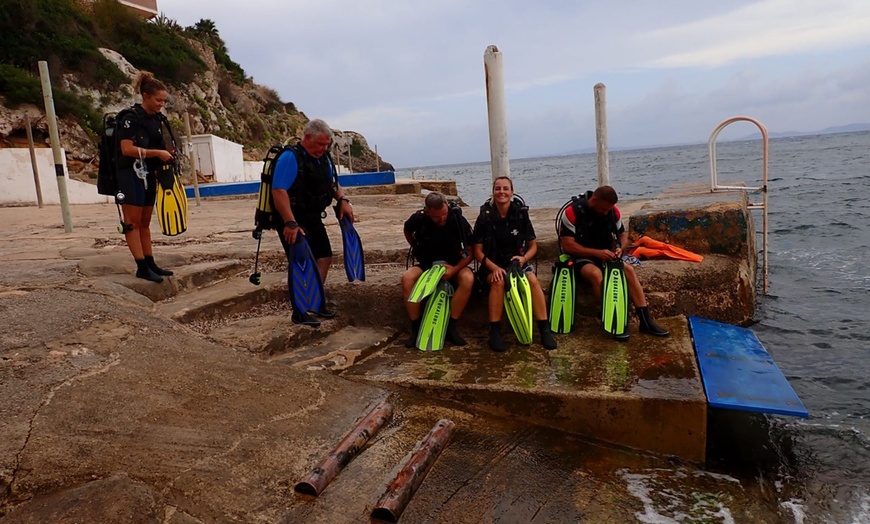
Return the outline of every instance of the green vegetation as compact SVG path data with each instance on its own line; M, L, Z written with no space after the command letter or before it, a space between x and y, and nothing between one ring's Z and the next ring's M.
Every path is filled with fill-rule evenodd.
M98 51L97 30L95 25L73 0L4 0L0 6L0 63L12 65L36 75L38 71L38 61L47 60L54 83L60 78L63 72L78 71L80 83L85 86L115 88L126 81L124 74Z
M38 73L38 61L48 61L56 112L59 117L74 119L88 132L97 137L102 126L101 108L120 102L125 103L136 96L130 79L114 62L102 54L101 47L117 51L137 69L150 71L183 99L173 110L187 111L198 119L199 129L257 148L264 148L297 134L306 120L292 102L283 102L276 91L267 87L247 85L252 82L240 65L231 59L226 45L212 20L203 19L190 27L184 27L162 14L149 21L135 14L116 0L95 0L92 4L75 0L0 0L0 103L13 109L25 103L43 107L42 91ZM202 81L208 97L195 95L200 90L184 88L207 70L206 61L199 54L212 50L218 66L216 81ZM350 149L356 158L364 155L364 146L356 140ZM251 106L248 95L265 108L261 115L255 114L258 108ZM220 99L212 105L211 90L216 88ZM173 122L180 130L182 122Z
M355 158L359 158L363 156L364 150L361 142L355 136L352 140L350 147L350 155Z
M102 38L106 45L120 53L137 68L151 71L159 79L170 84L189 83L196 74L205 70L205 64L181 33L179 26L175 23L164 18L159 23L149 23L114 0L98 0L94 5L93 16ZM43 0L47 1L64 1L62 0Z
M202 19L193 26L186 28L185 31L188 35L208 45L213 51L216 62L225 68L235 82L242 85L246 80L246 75L241 66L230 58L225 42L221 38L214 22L209 19Z
M205 70L204 63L181 34L181 30L177 25L148 23L113 0L100 0L95 4L92 17L73 0L3 0L0 7L0 95L11 108L26 103L43 105L41 87L38 77L38 61L48 61L57 115L76 117L84 129L95 133L102 121L92 107L94 102L61 88L60 80L65 73L75 72L80 85L109 91L121 88L130 81L121 70L99 52L99 47L109 47L122 53L135 67L152 71L160 79L173 83L190 81L196 73Z
M41 84L38 78L15 66L0 63L0 94L10 106L15 107L27 103L42 107L44 103ZM94 111L90 100L58 87L52 85L52 93L57 114L62 117L70 116L76 118L82 127L96 136L101 123L101 116Z

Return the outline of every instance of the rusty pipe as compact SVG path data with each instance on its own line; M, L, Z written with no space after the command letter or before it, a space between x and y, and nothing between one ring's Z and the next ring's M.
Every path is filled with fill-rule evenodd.
M357 456L369 440L376 435L379 431L392 416L393 410L391 405L386 402L380 402L348 433L344 437L328 456L315 466L308 475L297 483L294 488L296 492L314 496L318 496L351 460Z
M386 491L377 502L370 517L390 522L397 522L412 497L423 481L443 450L447 446L455 428L455 424L447 419L441 419L433 428L424 439L418 443L410 458L396 477L389 485Z

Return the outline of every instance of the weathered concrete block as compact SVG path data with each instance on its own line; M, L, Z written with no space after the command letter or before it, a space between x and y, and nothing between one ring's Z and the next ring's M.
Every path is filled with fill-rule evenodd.
M451 180L424 180L420 182L420 186L424 189L431 191L437 191L449 196L457 196L458 194L455 181Z
M637 239L641 234L705 256L701 263L666 260L644 260L637 272L646 292L649 303L656 315L667 316L680 314L700 316L724 322L742 324L753 318L756 298L757 254L754 223L746 195L740 192L711 193L708 187L696 184L673 187L631 214L628 227L630 239Z
M753 317L756 299L755 266L745 259L720 255L706 255L704 261L699 263L665 260L645 261L635 269L645 289L647 298L652 310L659 316L694 315L729 323L740 324L746 323Z

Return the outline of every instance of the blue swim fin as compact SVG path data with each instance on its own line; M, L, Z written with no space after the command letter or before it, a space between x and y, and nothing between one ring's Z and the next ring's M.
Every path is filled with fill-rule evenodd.
M343 258L346 274L349 282L353 282L354 280L365 281L364 253L360 238L352 222L348 216L339 219L339 224L342 232L343 250ZM338 207L334 206L337 218L338 216Z
M291 264L292 278L292 285L290 291L292 304L296 311L302 313L310 311L316 312L321 310L324 303L324 296L323 287L316 261L304 236L300 234L291 248L292 260Z
M625 340L629 338L628 329L629 297L628 288L621 259L605 262L603 273L602 306L602 322L604 329L618 340Z

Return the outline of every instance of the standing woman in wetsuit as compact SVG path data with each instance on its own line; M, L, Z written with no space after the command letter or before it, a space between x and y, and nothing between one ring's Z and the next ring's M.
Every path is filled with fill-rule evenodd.
M163 269L156 265L153 256L150 225L157 192L156 172L164 164L175 160L173 153L167 150L162 127L165 117L161 112L167 100L167 87L150 72L141 71L134 83L134 89L141 94L142 102L119 114L116 133L120 148L117 175L119 192L123 194L121 205L124 219L125 239L137 265L136 277L155 282L162 282L164 276L173 275L172 271Z

